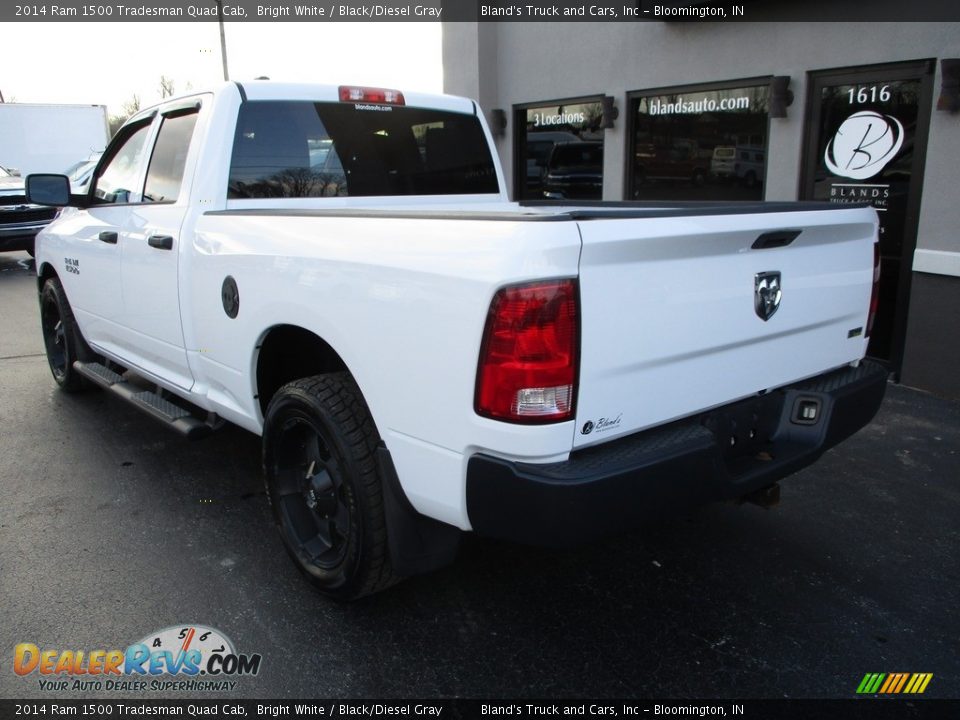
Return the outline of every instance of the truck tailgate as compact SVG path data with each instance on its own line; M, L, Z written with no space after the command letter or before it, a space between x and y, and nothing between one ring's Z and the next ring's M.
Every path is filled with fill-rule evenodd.
M659 217L592 216L577 218L583 244L580 264L581 350L575 448L595 444L822 373L863 357L866 347L865 332L873 278L873 246L877 232L876 214L871 208L779 212ZM764 277L768 287L778 278L781 294L778 302L754 307Z

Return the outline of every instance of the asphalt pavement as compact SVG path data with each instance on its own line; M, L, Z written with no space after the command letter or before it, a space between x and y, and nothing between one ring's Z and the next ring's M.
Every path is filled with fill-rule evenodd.
M352 605L333 604L310 589L288 560L271 522L262 486L259 438L232 426L198 443L186 441L105 392L65 395L54 386L42 349L32 262L23 254L0 255L0 698L131 697L128 691L41 691L36 673L21 678L12 671L14 646L22 642L62 650L121 649L168 626L204 625L222 630L241 652L262 655L259 674L240 678L222 697L439 698L708 698L853 697L866 672L933 672L925 697L960 698L960 404L892 384L877 420L810 468L782 482L782 504L769 510L746 504L703 507L573 552L554 552L467 537L455 565ZM137 697L181 697L177 691L147 691Z

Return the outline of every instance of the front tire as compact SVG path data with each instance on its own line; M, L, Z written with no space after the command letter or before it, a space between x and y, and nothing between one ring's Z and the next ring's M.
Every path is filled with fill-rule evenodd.
M382 490L375 454L380 438L361 393L349 373L342 372L305 378L281 386L267 408L263 436L264 465L268 498L284 545L301 572L323 593L338 600L349 600L380 591L396 582L389 556Z
M74 361L92 362L98 358L83 338L59 278L53 277L45 281L40 297L41 328L48 361L53 377L62 390L69 393L79 392L87 386L87 382L73 366Z

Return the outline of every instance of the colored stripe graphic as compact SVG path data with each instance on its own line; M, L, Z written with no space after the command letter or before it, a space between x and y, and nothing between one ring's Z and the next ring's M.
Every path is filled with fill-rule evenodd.
M895 688L894 687L892 691L895 693L900 693L902 689L908 678L908 673L900 673L901 677Z
M861 683L857 690L857 694L872 694L876 693L886 676L884 673L868 673L861 682Z
M882 694L887 693L891 691L891 686L895 686L898 681L899 681L900 675L896 673L893 673L888 676L886 680L881 687L878 692Z
M932 677L932 673L918 673L913 676L904 691L905 693L920 694L924 692Z
M933 677L933 673L866 673L856 690L856 694L923 694Z

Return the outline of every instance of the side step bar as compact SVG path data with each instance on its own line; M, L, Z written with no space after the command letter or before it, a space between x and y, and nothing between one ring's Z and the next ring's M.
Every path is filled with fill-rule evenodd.
M83 376L98 385L112 392L135 407L160 421L191 440L199 439L208 435L220 425L215 415L207 422L195 418L189 411L151 391L145 390L130 383L119 374L100 363L87 363L75 360L73 367Z

